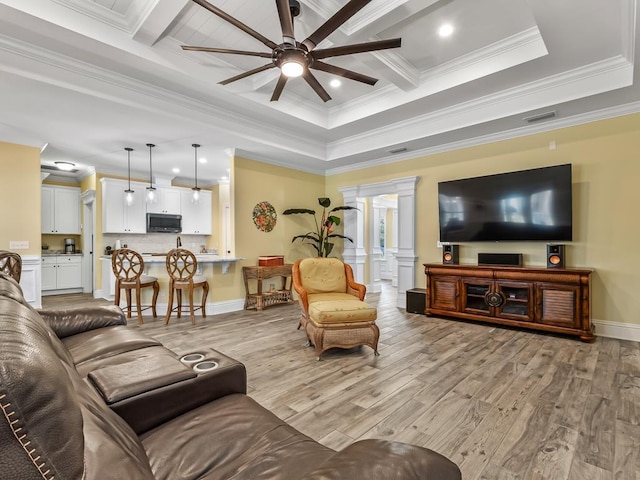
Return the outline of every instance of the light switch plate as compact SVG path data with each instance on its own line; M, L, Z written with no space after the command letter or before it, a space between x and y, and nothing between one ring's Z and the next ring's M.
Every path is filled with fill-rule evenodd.
M9 244L9 248L15 250L22 250L29 249L29 241L10 241Z

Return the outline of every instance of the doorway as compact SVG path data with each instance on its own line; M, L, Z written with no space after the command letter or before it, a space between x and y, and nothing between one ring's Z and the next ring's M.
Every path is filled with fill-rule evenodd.
M378 236L378 226L374 218L375 208L368 208L368 199L392 194L397 200L397 239L396 250L393 254L396 264L397 291L396 306L400 308L406 308L406 291L414 287L417 265L415 229L415 205L416 187L420 177L406 177L379 183L340 188L344 200L343 205L356 207L357 210L346 210L344 216L344 234L353 239L353 243L345 243L343 257L345 262L352 266L356 281L371 286L372 292L376 290L376 263L378 254L371 245L367 248L367 236L375 240L368 245L373 244Z

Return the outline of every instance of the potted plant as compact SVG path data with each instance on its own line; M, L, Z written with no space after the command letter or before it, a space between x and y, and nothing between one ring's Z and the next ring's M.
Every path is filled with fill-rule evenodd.
M308 214L314 216L316 230L300 235L293 236L292 243L298 240L304 242L310 243L316 251L318 257L328 257L332 252L334 245L330 240L336 238L341 238L349 241L353 243L352 239L343 235L334 232L334 227L340 225L341 219L332 213L343 210L356 210L356 207L348 206L337 206L328 211L326 210L331 206L331 202L329 198L318 198L319 205L323 208L321 220L319 223L318 221L315 210L294 208L285 210L282 215L303 214Z

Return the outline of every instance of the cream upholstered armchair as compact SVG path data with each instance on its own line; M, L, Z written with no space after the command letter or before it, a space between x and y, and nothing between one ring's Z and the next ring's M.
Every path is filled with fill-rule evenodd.
M366 293L366 287L354 281L352 268L338 259L317 257L299 260L294 264L292 272L293 286L298 295L298 299L302 312L298 328L303 327L307 335L310 344L314 345L319 360L322 353L329 348L350 348L360 345L370 346L378 356L379 329L375 323L377 316L377 310L363 301Z

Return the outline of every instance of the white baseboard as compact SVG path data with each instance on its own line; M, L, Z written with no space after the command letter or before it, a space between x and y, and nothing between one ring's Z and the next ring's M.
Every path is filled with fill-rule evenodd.
M206 308L207 315L214 315L228 313L243 310L245 298L237 299L212 303L207 303ZM157 303L156 308L158 315L165 315L167 310L167 304L163 303ZM95 290L93 296L95 298L103 298L101 290ZM152 311L149 309L142 312L143 317L152 316ZM124 308L124 304L122 302L120 306ZM200 312L195 312L197 316Z
M604 320L593 320L592 322L595 328L595 335L604 337L640 342L640 325L616 322Z

